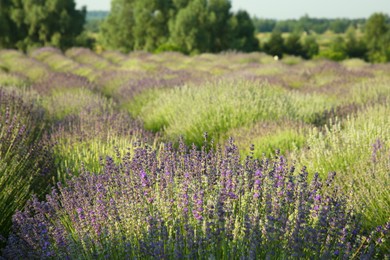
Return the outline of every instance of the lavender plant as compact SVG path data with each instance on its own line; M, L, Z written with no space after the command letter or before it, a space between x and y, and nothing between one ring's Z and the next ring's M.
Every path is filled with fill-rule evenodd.
M6 50L0 52L0 57L7 67L10 73L11 72L20 74L28 78L31 82L35 82L40 80L48 75L51 69L46 65L33 58L28 57L22 53L20 53L13 51Z
M331 99L323 95L310 95L288 91L284 88L257 81L235 79L206 82L200 85L190 84L166 90L155 90L154 93L146 92L148 102L140 102L136 99L145 100L142 93L134 99L140 107L128 105L134 116L139 116L143 121L147 129L155 131L163 130L165 135L173 141L179 136L183 135L188 144L195 143L200 147L202 142L202 132L208 132L216 139L233 129L256 123L281 120L292 120L310 122L314 120L316 114L341 102L339 100ZM149 99L150 96L157 97ZM312 102L307 102L308 98Z
M0 85L3 86L9 86L22 87L26 85L28 81L26 78L20 75L12 73L8 73L2 70L1 69L1 63L0 65Z
M103 113L105 111L111 111L113 106L112 102L104 97L98 93L95 93L89 89L85 88L79 88L75 87L73 88L56 88L52 89L50 93L46 96L42 96L40 103L42 107L46 110L49 118L54 121L58 121L62 120L66 117L72 115L76 115L84 111L88 111L92 114L98 115Z
M0 235L6 236L10 230L11 226L11 218L16 209L22 209L27 201L33 193L41 195L48 187L48 180L50 177L50 158L44 146L40 143L40 139L43 127L39 122L42 122L42 113L34 106L25 103L22 98L15 94L4 89L0 88L0 216ZM0 246L2 244L0 239Z
M369 233L361 229L358 216L346 204L348 197L337 195L341 192L333 183L334 174L330 175L325 182L321 182L317 174L309 184L305 169L299 172L281 156L271 159L256 160L249 157L242 163L236 146L231 141L225 149L188 149L181 141L178 151L168 144L156 151L145 144L124 156L118 164L110 157L106 158L104 170L98 174L82 171L80 176L69 181L65 185L59 184L43 202L34 197L24 210L16 213L13 218L13 232L3 253L6 258L19 259L168 259L280 259L296 257L309 259L326 259L367 258L377 256L380 244L388 240L390 222Z
M330 127L324 127L322 130L317 128L313 129L307 137L307 149L298 150L291 154L291 157L296 160L302 165L306 165L310 171L318 171L321 175L325 175L330 171L337 171L339 174L337 179L345 191L354 192L352 200L352 204L357 210L363 214L366 220L365 225L371 226L380 224L390 217L390 190L388 189L390 182L390 154L388 150L390 146L390 119L388 115L390 112L390 108L388 100L385 104L380 104L369 107L364 111L343 121L332 122Z
M96 54L96 53L89 49L85 48L75 48L75 47L66 51L65 55L75 60L80 63L84 64L89 65L98 69L106 69L111 67L115 67L114 63L112 63L104 58Z
M157 140L155 137L143 130L142 125L137 121L130 118L128 114L116 112L117 113L106 111L98 116L90 111L83 111L79 114L66 117L63 121L53 127L52 131L46 141L52 149L57 171L57 180L64 182L73 175L78 175L82 169L92 172L99 172L103 170L103 165L101 165L100 158L105 155L118 153L124 155L128 150L133 151L134 143L149 141L152 143Z
M78 63L78 62L66 56L59 50L52 48L47 48L45 47L30 53L30 56L33 57L52 69L53 70L59 72L69 73L83 77L87 78L89 81L93 81L97 76L100 72L100 71L91 66Z

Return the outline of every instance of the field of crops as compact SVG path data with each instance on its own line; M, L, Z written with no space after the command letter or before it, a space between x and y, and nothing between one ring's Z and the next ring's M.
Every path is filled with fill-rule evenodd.
M317 259L380 258L389 257L390 197L390 64L369 64L359 60L347 60L339 63L322 60L305 61L295 57L287 57L278 61L262 53L242 53L204 54L190 57L177 53L152 54L141 52L126 54L109 51L97 54L87 49L73 48L63 53L55 48L41 48L26 54L12 50L0 50L0 247L5 258L21 259L283 259L292 257Z

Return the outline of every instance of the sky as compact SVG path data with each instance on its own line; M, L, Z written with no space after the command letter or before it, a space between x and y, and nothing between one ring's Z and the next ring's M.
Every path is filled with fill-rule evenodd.
M236 11L240 9L246 10L252 16L256 16L260 18L288 19L293 18L298 18L306 14L311 17L322 18L368 18L373 12L382 12L390 15L390 0L231 0L232 6L232 10ZM78 8L85 5L88 10L109 10L111 0L75 0Z

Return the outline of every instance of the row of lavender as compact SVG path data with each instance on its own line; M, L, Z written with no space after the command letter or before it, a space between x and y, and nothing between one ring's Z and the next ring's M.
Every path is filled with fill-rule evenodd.
M382 256L387 251L388 227L385 222L372 233L360 228L356 210L352 205L356 199L339 194L349 192L344 188L338 193L332 185L321 186L316 178L308 188L306 174L290 170L282 156L272 161L249 159L243 163L232 143L224 151L220 149L200 152L194 149L187 150L183 144L178 152L169 145L158 145L154 136L144 131L139 124L118 110L134 109L139 94L155 87L168 91L170 86L182 85L187 82L193 82L195 86L204 81L215 81L222 76L234 79L259 80L288 89L294 88L303 93L335 91L332 85L347 86L358 79L376 80L376 76L384 74L389 68L379 66L361 69L367 65L358 64L358 69L344 69L349 64L341 66L334 63L308 64L303 67L269 63L263 55L226 54L219 57L205 55L193 58L177 55L159 56L137 53L127 56L114 53L104 53L100 56L81 49L70 50L66 55L52 49L41 49L28 56L15 52L2 52L0 62L4 69L8 85L18 85L17 95L27 103L34 102L46 111L46 134L42 142L51 147L50 159L51 173L56 181L63 181L77 175L65 185L61 183L43 203L35 198L29 202L28 210L15 214L13 234L3 255L10 258L81 258L116 258L225 258L284 257L293 256L334 258L375 256L380 249ZM20 210L31 191L27 191L24 201L13 204ZM105 159L100 157L115 151L118 155ZM383 89L378 89L370 103L383 93ZM15 184L4 182L7 190ZM358 111L362 105L358 103L352 111ZM342 95L341 88L336 95ZM310 237L311 244L305 242ZM49 184L53 181L39 182Z
M80 176L69 181L64 185L60 184L41 202L35 198L30 201L25 211L15 213L13 232L4 251L4 256L14 259L101 259L184 259L252 259L297 257L301 258L340 259L357 257L367 259L377 256L381 244L388 236L390 225L381 226L369 233L361 229L358 215L347 206L348 197L340 196L340 190L332 184L333 174L323 184L316 176L309 184L305 170L296 172L293 165L289 165L283 157L261 161L248 158L242 164L236 147L232 143L224 149L198 151L194 148L189 150L182 143L178 152L168 144L158 151L147 146L141 146L120 158L118 163L114 163L113 158L107 157L103 171L98 174L82 171Z

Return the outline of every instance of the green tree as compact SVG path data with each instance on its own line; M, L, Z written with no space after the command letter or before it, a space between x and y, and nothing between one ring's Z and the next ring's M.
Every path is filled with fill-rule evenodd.
M104 47L126 51L142 49L148 51L178 50L188 54L204 52L219 52L229 49L237 49L243 51L250 51L258 49L258 42L254 35L254 26L248 14L241 11L236 14L230 13L231 5L230 0L168 0L164 1L158 0L112 0L111 14L107 18L101 27L102 42Z
M134 45L134 49L150 51L154 50L161 45L167 43L169 36L168 20L169 21L172 2L168 0L164 1L156 0L144 0L142 1L136 1L134 8L135 19L133 29Z
M356 36L356 31L354 27L350 26L347 31L346 34L345 50L349 58L357 58L366 59L367 52L367 48L363 40L358 40Z
M125 52L127 52L134 49L135 41L133 35L135 21L134 12L134 8L135 0L111 0L111 10L109 15L104 21L101 26L101 38L102 44L106 47L110 49L116 49Z
M273 31L271 35L271 37L269 41L264 44L263 49L266 53L274 56L276 55L280 58L282 58L284 51L284 41L281 32L277 31Z
M299 34L295 33L291 33L287 38L285 42L285 53L296 56L303 56L303 47L301 43L301 38Z
M210 28L209 27L210 41L210 46L211 52L219 52L228 49L230 46L230 42L232 37L231 32L231 28L229 22L232 17L232 15L230 11L231 7L230 1L222 0L209 0L207 9L208 15L208 21Z
M302 48L303 50L302 57L306 59L310 59L312 58L319 53L319 46L314 36L313 36L310 35L305 37Z
M368 57L370 61L375 62L385 62L390 60L390 52L389 48L390 44L390 40L389 17L384 14L378 13L374 13L368 20L365 26L365 40L367 45L368 51Z
M266 19L254 17L252 20L256 30L256 32L272 32L274 29L276 25L277 21L273 19Z
M170 39L172 43L185 53L197 53L210 51L210 45L211 39L210 34L208 30L210 27L207 10L207 0L193 0L184 8L180 9L170 26Z
M331 30L335 33L342 33L346 32L346 31L350 24L350 21L346 19L336 19L331 22L330 22L329 26L330 30Z
M8 47L10 43L12 35L10 26L11 26L11 22L8 14L9 14L10 1L8 0L0 0L0 48Z
M246 52L259 51L259 42L255 35L255 28L249 15L246 11L240 10L232 17L230 22L232 31L229 35L232 39L229 42L231 43L228 49L232 49Z
M341 36L337 36L332 42L328 49L325 50L320 53L320 56L326 58L336 61L340 61L345 59L347 58L347 54L346 50L345 41Z
M12 31L13 37L11 45L21 49L25 50L31 47L48 45L63 48L72 46L75 42L77 37L83 30L83 26L85 22L86 9L78 10L75 9L76 6L74 0L55 0L47 1L25 0L13 0L9 5L9 14L11 25L12 23L16 31Z

